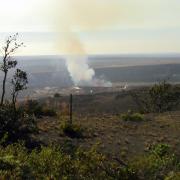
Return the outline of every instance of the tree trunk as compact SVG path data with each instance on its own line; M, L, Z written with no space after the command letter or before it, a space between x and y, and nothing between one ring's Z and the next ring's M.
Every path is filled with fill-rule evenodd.
M13 92L12 97L12 101L14 112L16 111L16 100L15 96L16 98L15 92Z
M1 103L0 105L2 106L4 102L5 91L6 81L7 75L7 71L4 72L3 86L2 90Z

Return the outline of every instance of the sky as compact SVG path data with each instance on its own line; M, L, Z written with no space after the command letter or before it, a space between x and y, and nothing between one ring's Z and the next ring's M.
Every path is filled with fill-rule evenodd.
M27 1L23 0L0 0L0 21L1 25L0 32L0 43L2 44L7 35L17 32L20 34L19 40L25 43L26 47L18 51L18 54L26 55L67 54L75 53L98 54L117 54L162 53L180 53L180 0L31 0Z

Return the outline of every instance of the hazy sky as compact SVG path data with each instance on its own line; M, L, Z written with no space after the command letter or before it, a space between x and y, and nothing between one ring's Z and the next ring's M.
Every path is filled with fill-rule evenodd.
M82 46L85 53L92 54L135 53L151 53L176 52L180 53L180 0L0 0L0 21L1 25L0 32L0 43L10 32L18 32L21 34L21 38L27 46L18 53L23 54L63 54L69 52L64 45L68 40L68 45L72 43L74 48L74 38Z

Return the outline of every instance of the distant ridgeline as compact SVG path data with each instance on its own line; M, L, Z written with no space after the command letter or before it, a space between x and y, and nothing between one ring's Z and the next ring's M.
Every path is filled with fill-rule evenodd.
M159 65L147 65L137 66L117 67L111 67L96 69L96 75L99 76L102 74L106 77L112 82L119 82L138 83L153 83L158 81L167 80L171 82L180 83L180 64L161 64Z

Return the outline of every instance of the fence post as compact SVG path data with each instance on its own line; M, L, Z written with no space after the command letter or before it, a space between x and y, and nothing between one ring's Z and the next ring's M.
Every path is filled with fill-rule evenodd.
M69 108L69 112L70 118L69 121L71 125L72 123L72 105L73 97L71 93L70 95Z

